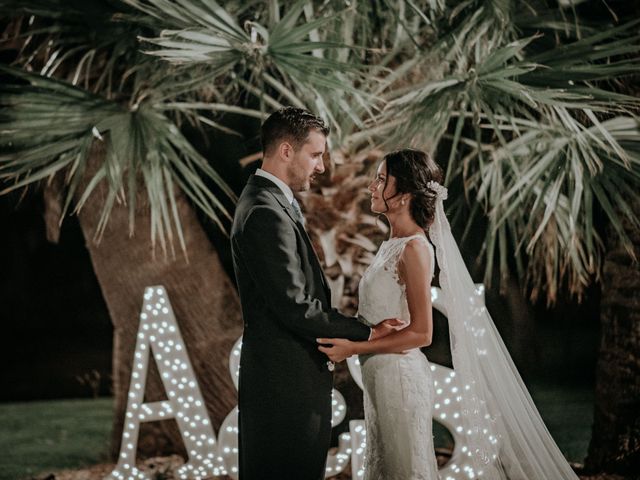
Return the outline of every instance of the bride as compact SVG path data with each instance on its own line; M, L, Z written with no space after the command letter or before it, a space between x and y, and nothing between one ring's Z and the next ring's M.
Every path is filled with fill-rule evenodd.
M360 356L363 383L367 444L365 456L365 480L438 480L432 435L432 410L434 387L428 360L418 348L431 344L433 327L431 296L431 285L436 259L440 268L440 282L449 328L453 366L460 382L468 391L461 399L462 425L468 436L467 456L472 467L466 477L493 480L558 480L578 478L568 464L547 430L486 309L474 303L475 286L463 261L444 212L443 202L447 197L447 189L441 185L443 172L427 153L411 149L405 149L386 155L378 167L376 176L369 186L372 212L386 215L391 228L390 238L382 243L372 263L363 275L359 288L359 316L375 325L387 318L399 318L405 323L398 331L385 337L365 342L319 338L319 349L336 362L356 354Z

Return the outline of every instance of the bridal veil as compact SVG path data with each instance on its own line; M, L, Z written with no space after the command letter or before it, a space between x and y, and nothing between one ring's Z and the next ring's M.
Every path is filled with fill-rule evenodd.
M455 373L464 389L460 394L461 422L468 439L465 452L468 457L467 477L471 479L506 480L551 480L578 479L549 433L508 352L486 308L476 300L474 283L465 265L445 214L443 202L447 197L447 188L432 180L427 186L436 193L435 218L429 230L430 237L436 248L436 256L440 269L440 284L449 328L452 359Z

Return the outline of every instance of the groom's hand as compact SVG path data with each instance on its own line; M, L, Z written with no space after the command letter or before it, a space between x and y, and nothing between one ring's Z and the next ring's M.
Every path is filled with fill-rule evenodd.
M346 339L338 338L318 338L317 341L320 344L318 348L321 352L325 353L331 361L338 363L353 355L355 353L353 350L353 342Z
M402 328L406 325L403 321L397 318L393 318L389 319L386 319L380 323L372 327L372 333L369 339L369 341L386 336Z

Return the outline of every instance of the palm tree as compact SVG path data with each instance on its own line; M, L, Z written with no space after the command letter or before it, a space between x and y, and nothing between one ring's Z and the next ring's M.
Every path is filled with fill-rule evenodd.
M304 199L311 228L344 307L352 303L353 286L375 247L363 233L375 239L380 230L355 200L378 150L408 144L433 151L445 169L452 200L449 215L465 239L472 225L480 225L485 235L478 258L489 286L497 268L502 291L515 274L528 296L553 304L561 294L581 297L595 281L612 300L603 313L603 322L615 321L616 333L604 337L597 388L598 401L589 464L595 470L629 471L637 460L638 429L612 428L604 409L617 408L615 425L638 425L638 408L627 408L639 386L640 376L631 374L632 388L609 389L608 378L621 378L637 364L638 336L633 336L633 303L617 300L622 287L612 280L620 252L637 262L639 217L637 188L640 177L638 102L628 86L640 63L639 21L626 22L623 7L608 10L597 0L549 5L544 1L478 0L449 4L441 0L352 2L226 2L224 7L211 0L96 0L81 2L0 0L0 10L13 18L6 24L5 41L16 53L11 66L1 67L0 103L8 107L1 117L0 173L8 191L45 180L47 198L60 202L61 220L70 208L78 213L85 236L104 240L90 245L92 259L116 329L114 365L117 412L113 446L119 438L139 299L134 293L150 282L167 284L197 366L214 352L219 352L216 386L227 377L223 358L240 328L237 299L193 211L197 208L224 230L234 196L209 162L183 137L181 126L228 131L225 114L259 118L286 103L316 110L331 124L331 178ZM215 428L229 411L233 393L228 381L225 391L203 386ZM335 189L336 179L347 180L353 195ZM326 204L339 206L330 223L324 216ZM134 226L150 229L146 238L133 237ZM598 7L604 14L585 19L583 13ZM163 257L151 260L158 242ZM211 301L210 287L222 293ZM117 269L126 263L135 274Z
M597 385L594 428L586 466L591 471L606 470L630 473L637 472L640 461L637 448L638 430L638 383L637 366L639 361L638 336L639 296L637 287L639 276L637 263L613 233L609 232L609 239L603 267L601 322L602 335L596 374ZM626 221L623 226L634 243L635 259L640 253L640 228ZM636 200L632 207L636 213L640 210L640 204Z
M145 32L144 25L111 21L122 10L100 1L68 3L39 2L2 5L8 12L21 14L7 26L8 38L20 69L2 66L2 104L11 109L3 121L2 174L7 192L46 178L43 187L52 234L71 207L77 212L100 286L114 326L113 383L115 402L112 454L118 454L125 409L142 294L147 285L162 284L167 288L192 354L212 421L219 425L235 404L235 390L227 373L209 370L209 362L225 366L230 348L241 333L239 306L231 280L226 276L217 254L196 216L195 205L220 226L229 213L223 199L234 196L205 159L187 141L177 126L178 118L166 113L157 97L177 93L186 78L178 74L171 85L149 58L137 51L137 36ZM141 449L145 455L173 451L181 442L178 430L169 422L143 425ZM154 370L147 385L147 398L152 400L165 394L158 376ZM221 193L215 196L209 183L216 184ZM178 244L186 254L182 255L174 251Z

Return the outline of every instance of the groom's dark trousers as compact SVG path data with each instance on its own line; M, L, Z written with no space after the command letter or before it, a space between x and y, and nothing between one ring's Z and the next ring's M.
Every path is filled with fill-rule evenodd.
M231 236L234 267L242 306L244 329L240 365L239 392L239 442L240 480L267 480L272 479L323 480L331 431L331 394L333 377L327 366L327 357L317 350L316 337L339 337L366 341L371 329L351 318L345 317L330 307L331 294L317 257L302 224L298 221L292 207L283 192L269 179L254 175L249 180L238 201Z

